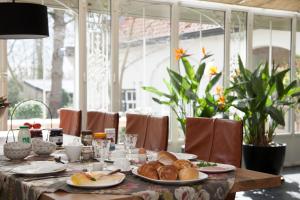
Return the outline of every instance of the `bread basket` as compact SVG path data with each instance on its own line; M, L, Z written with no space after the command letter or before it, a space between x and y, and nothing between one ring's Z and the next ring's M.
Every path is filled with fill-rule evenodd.
M10 142L5 144L4 145L4 155L8 158L12 160L19 160L23 159L29 155L30 155L32 148L31 144L27 144L19 142Z

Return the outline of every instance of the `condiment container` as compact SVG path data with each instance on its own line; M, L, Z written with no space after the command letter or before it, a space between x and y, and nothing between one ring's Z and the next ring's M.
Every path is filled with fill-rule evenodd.
M61 146L63 143L63 130L62 128L59 128L55 129L51 129L50 132L49 141L55 143L57 146Z
M18 142L21 142L26 144L30 144L31 142L31 137L28 126L22 126L18 127L20 128L18 135Z
M92 131L88 130L84 130L86 131L82 131L81 134L81 141L84 146L90 146L92 145L93 135Z
M116 150L115 149L115 141L116 135L115 128L106 128L105 131L106 134L106 138L111 141L110 146L110 151Z

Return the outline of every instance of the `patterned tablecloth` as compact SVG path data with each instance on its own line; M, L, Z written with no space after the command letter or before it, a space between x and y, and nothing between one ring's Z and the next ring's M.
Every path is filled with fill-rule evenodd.
M64 175L72 174L88 167L87 165L92 165L89 163L76 163L68 164L68 170L61 173L65 177L58 177L49 179L30 181L24 181L24 178L29 178L16 175L11 172L13 168L22 164L27 164L33 160L50 160L54 157L43 158L37 157L31 157L22 162L14 162L7 160L4 156L0 156L0 200L37 200L43 192L55 192L59 190L71 193L88 193L111 194L121 194L126 195L131 194L139 196L146 200L155 200L159 199L174 200L221 200L225 198L233 185L235 176L234 172L219 174L211 174L208 179L194 185L174 186L170 186L155 184L143 180L130 173L126 174L126 180L120 185L105 189L91 190L75 188L71 187L66 184L67 177Z

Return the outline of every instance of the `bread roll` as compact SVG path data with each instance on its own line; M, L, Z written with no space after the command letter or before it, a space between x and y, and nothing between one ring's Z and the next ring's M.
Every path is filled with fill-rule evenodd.
M177 180L178 175L178 171L176 167L172 165L165 165L167 166L163 166L159 168L158 169L158 174L160 179L163 180Z
M178 160L177 159L176 156L166 151L160 151L157 156L157 160L160 162L165 165L172 165L174 161Z
M179 170L186 168L194 167L193 163L187 160L177 160L172 164Z
M161 167L164 166L163 164L158 161L151 161L146 164L153 166L156 170L159 170L157 169Z
M159 179L158 173L154 166L150 164L148 164L146 163L139 167L137 171L138 173L139 174L146 177L157 180Z
M184 168L180 170L179 173L179 180L191 180L198 179L199 175L199 173L197 169L195 168Z

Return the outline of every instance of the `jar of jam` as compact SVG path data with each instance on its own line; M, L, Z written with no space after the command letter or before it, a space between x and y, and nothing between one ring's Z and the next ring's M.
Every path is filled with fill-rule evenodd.
M89 161L93 159L93 147L91 146L83 146L81 151L82 161Z
M43 134L41 129L30 129L31 138L36 138L43 139Z
M84 146L91 146L92 144L93 136L92 131L88 130L84 130L86 131L82 131L81 134L81 141Z
M56 143L57 146L61 146L63 143L63 130L62 128L58 128L56 129L51 129L50 132L49 141L55 143Z

